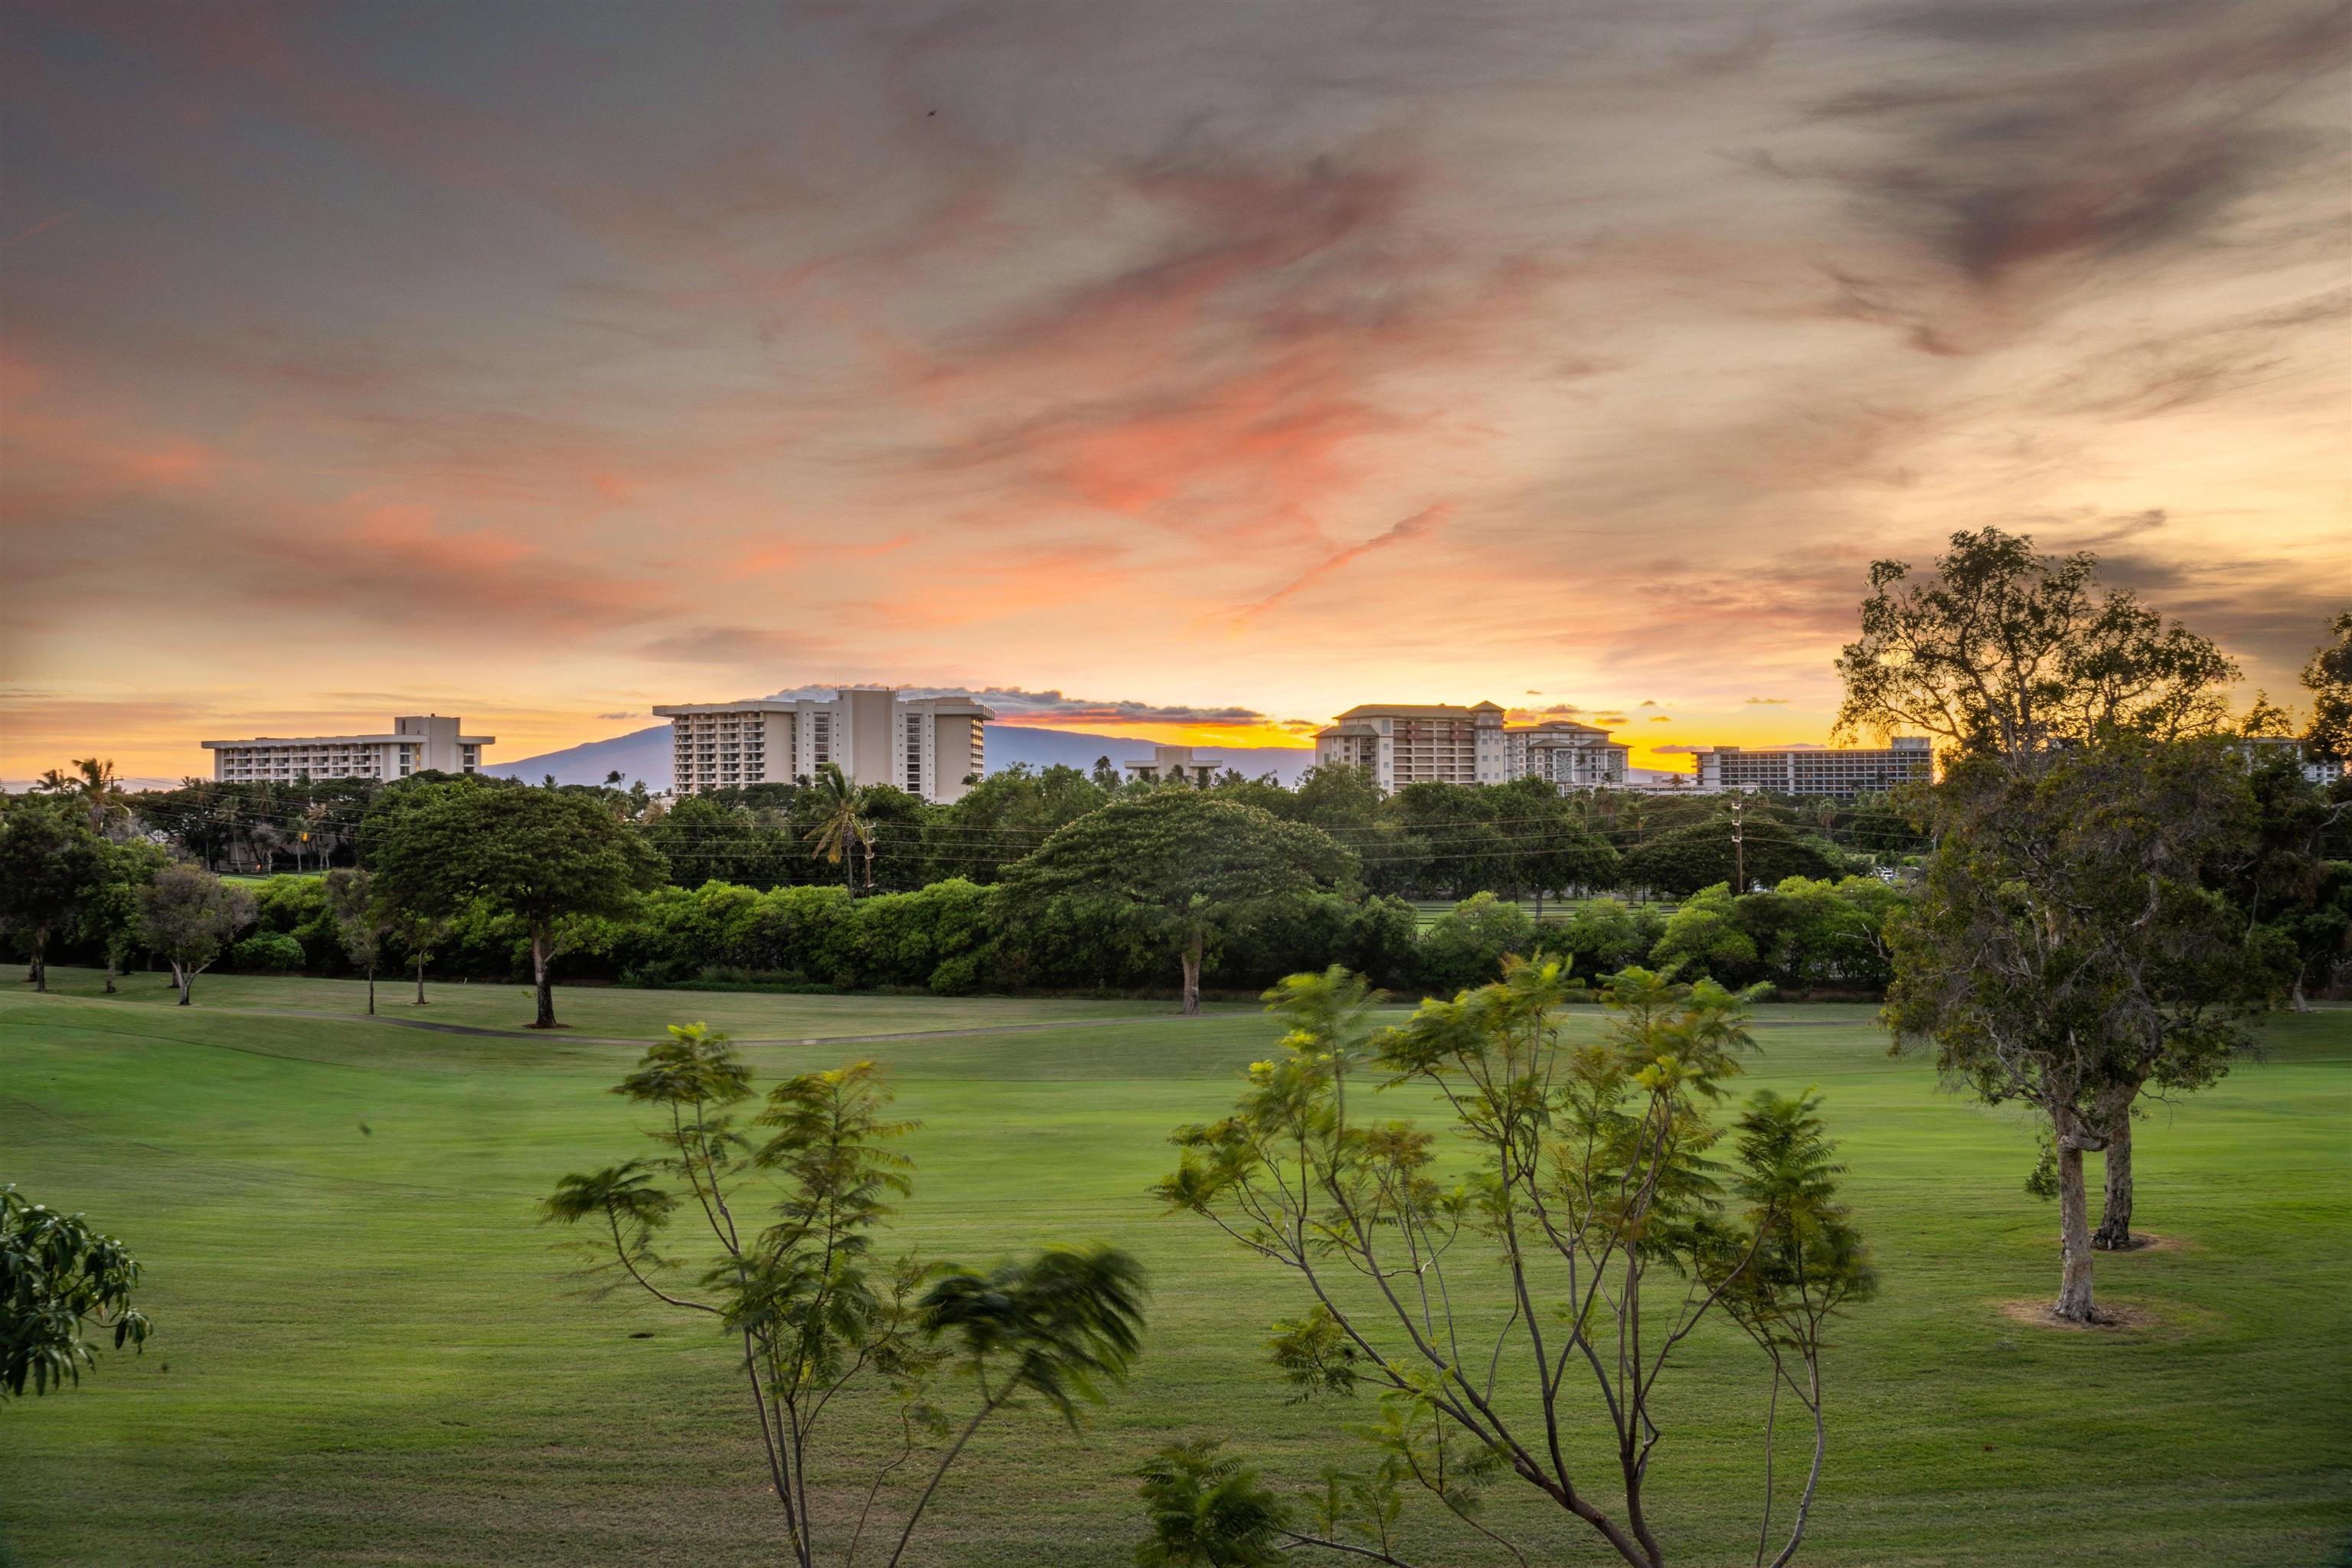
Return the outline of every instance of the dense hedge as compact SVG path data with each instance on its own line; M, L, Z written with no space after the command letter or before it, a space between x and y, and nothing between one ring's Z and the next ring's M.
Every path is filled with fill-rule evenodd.
M1761 981L1796 992L1874 993L1885 983L1884 924L1904 895L1873 878L1832 883L1791 877L1772 891L1734 898L1723 885L1706 889L1674 909L1595 899L1539 928L1522 907L1478 893L1417 932L1412 908L1397 899L1324 892L1284 901L1229 938L1210 958L1206 980L1214 990L1250 994L1285 974L1341 963L1400 994L1445 994L1493 977L1505 953L1543 951L1572 957L1577 974L1600 975L1633 963L1673 963L1738 986ZM1172 955L1134 948L1108 927L1058 911L1015 928L1000 916L997 889L954 878L917 890L856 898L838 887L790 886L763 890L717 881L649 894L635 919L582 923L559 960L563 978L659 985L745 984L834 989L915 988L943 994L1039 990L1121 993L1168 989L1178 978ZM256 888L258 921L221 966L251 972L351 973L317 878L279 877ZM526 941L514 923L478 914L462 920L431 952L432 974L506 982L530 973ZM408 954L393 953L386 969L405 968Z

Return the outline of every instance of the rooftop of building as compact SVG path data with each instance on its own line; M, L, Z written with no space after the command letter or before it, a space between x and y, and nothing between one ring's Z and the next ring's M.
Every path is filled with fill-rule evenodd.
M805 708L824 707L841 701L854 692L881 690L902 706L925 709L940 715L977 717L984 721L995 719L995 711L965 694L931 697L902 697L888 689L843 689L833 700L759 698L723 702L656 705L650 710L655 716L672 717L736 713L796 713Z
M1406 704L1362 704L1335 715L1338 722L1359 719L1390 718L1418 719L1466 719L1484 713L1502 714L1505 710L1493 702L1482 702L1469 707L1442 704L1413 705Z

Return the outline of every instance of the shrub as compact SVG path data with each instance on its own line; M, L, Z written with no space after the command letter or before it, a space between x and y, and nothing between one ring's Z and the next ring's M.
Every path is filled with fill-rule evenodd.
M301 971L305 964L305 952L301 942L292 936L282 932L264 932L241 940L230 950L228 966L238 971L259 973L290 973Z

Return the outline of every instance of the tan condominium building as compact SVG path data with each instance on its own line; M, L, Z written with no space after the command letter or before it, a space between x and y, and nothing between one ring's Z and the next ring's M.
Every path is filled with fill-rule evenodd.
M215 753L215 779L219 782L290 782L300 777L318 779L350 777L388 782L431 769L450 773L474 773L481 764L483 751L496 737L463 734L460 718L428 715L396 717L391 733L320 737L202 741L202 747Z
M994 711L966 696L907 698L889 689L845 689L830 700L774 699L656 707L652 711L672 721L673 786L679 795L763 783L790 783L814 775L825 763L838 763L853 784L889 784L939 805L957 800L983 771L983 726Z
M1566 720L1551 720L1527 726L1507 726L1504 731L1507 778L1538 777L1562 789L1625 786L1630 777L1630 746L1612 740L1603 729Z
M1197 756L1190 745L1154 745L1154 756L1149 760L1133 760L1124 763L1123 767L1137 779L1155 782L1164 779L1183 779L1205 789L1213 781L1222 764L1213 757Z
M1467 707L1446 705L1361 705L1340 714L1317 736L1317 764L1368 768L1384 793L1415 783L1499 784L1521 777L1541 777L1563 790L1625 782L1630 749L1594 727L1558 719L1529 725L1508 725L1505 710L1488 701Z
M1705 791L1751 790L1794 795L1849 796L1884 792L1903 784L1929 782L1933 775L1933 743L1925 737L1897 737L1885 749L1841 749L1794 747L1751 750L1724 745L1696 752L1696 787Z

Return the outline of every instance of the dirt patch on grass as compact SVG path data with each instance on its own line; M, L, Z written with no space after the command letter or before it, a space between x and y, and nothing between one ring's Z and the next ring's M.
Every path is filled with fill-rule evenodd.
M2157 1327L2168 1320L2147 1307L2128 1303L2101 1302L2095 1306L2096 1320L2087 1322L2061 1319L2053 1314L2047 1298L2009 1300L1996 1304L2003 1318L2031 1326L2062 1331L2123 1331Z
M2134 1232L2130 1235L2127 1247L2105 1250L2108 1256L2131 1253L2179 1250L2186 1245L2180 1237L2150 1233Z

